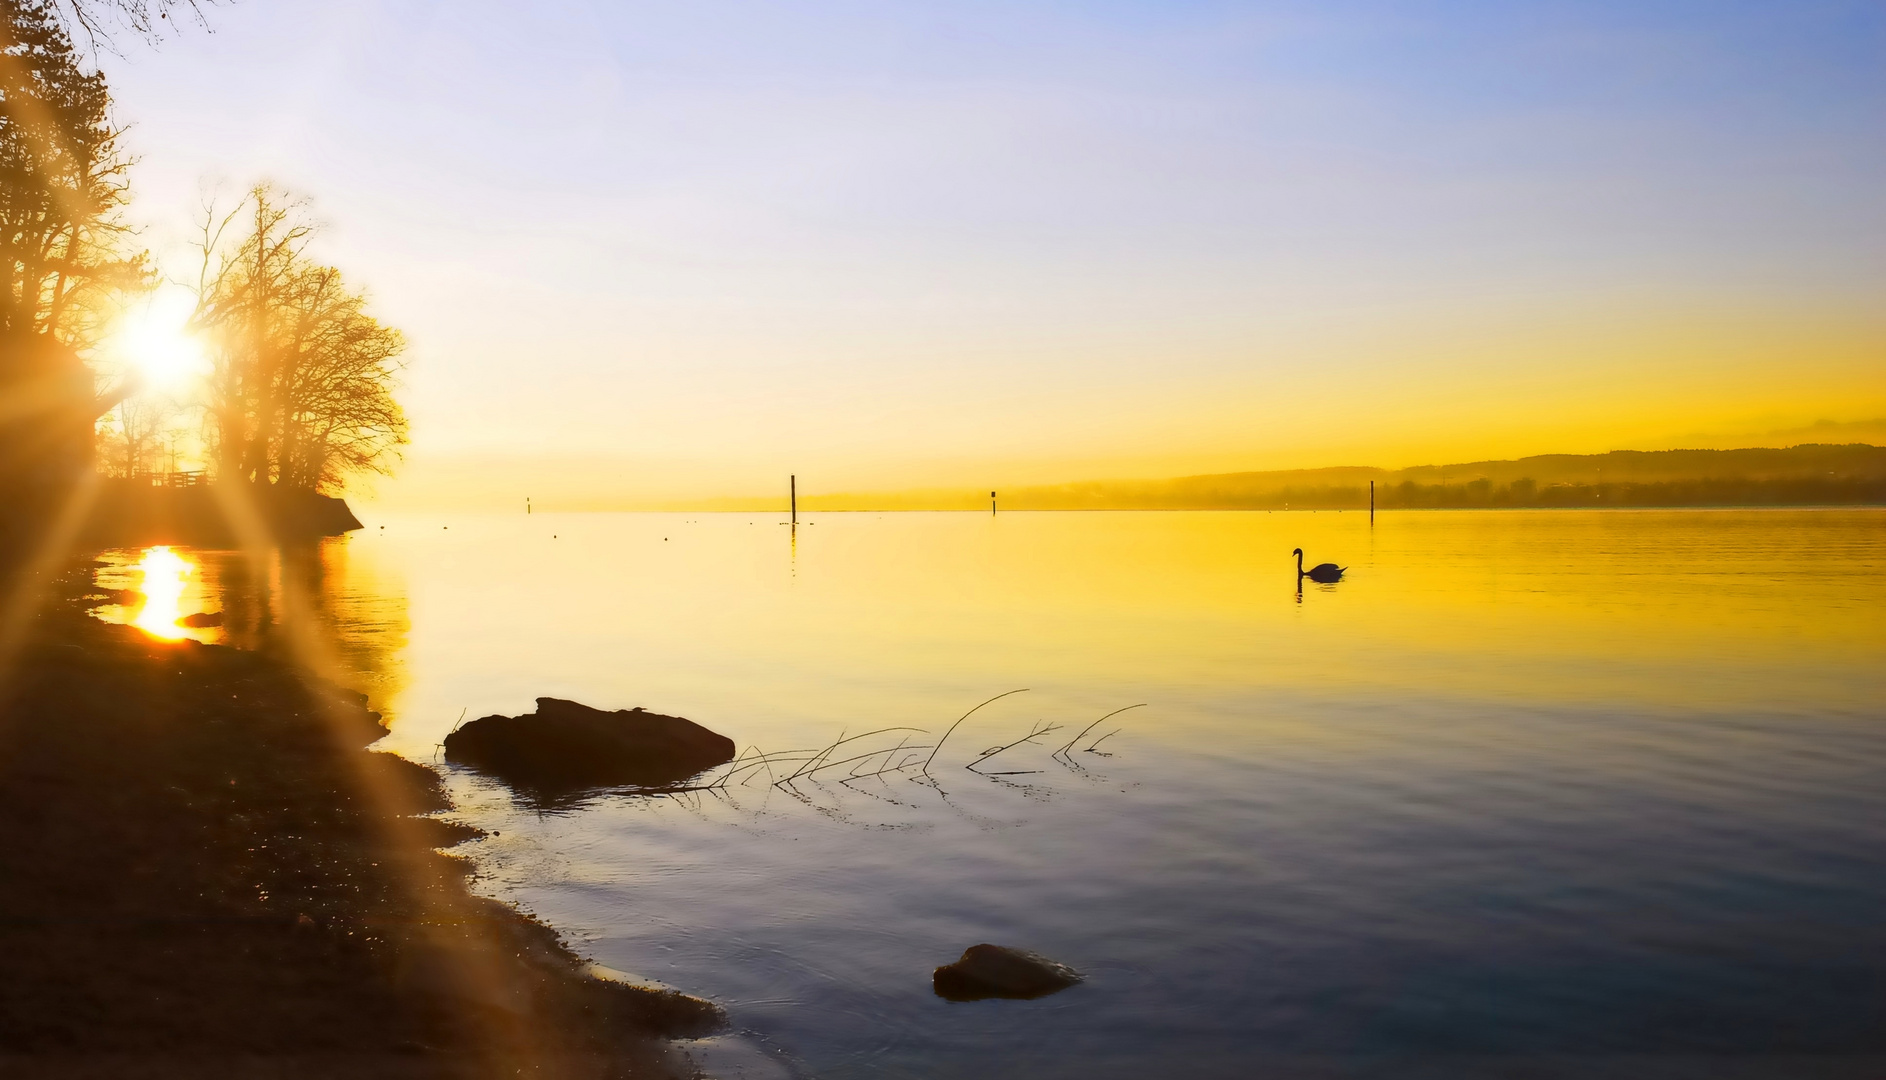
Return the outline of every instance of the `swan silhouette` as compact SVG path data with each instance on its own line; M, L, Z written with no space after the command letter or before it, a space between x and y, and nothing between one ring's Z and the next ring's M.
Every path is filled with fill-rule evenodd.
M1334 583L1340 581L1346 569L1333 563L1320 564L1306 571L1303 567L1303 552L1300 547L1292 551L1297 560L1297 570L1299 578L1308 577L1317 583Z

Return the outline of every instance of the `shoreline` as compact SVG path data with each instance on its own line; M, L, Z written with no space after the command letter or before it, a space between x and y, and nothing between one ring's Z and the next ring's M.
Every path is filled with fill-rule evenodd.
M812 523L812 516L921 515L946 515L985 517L1008 515L1151 514L1282 514L1353 513L1368 517L1370 509L1356 506L1269 508L1229 507L1137 507L1004 508L995 516L986 509L938 508L831 509L827 508L801 508L802 525ZM1617 512L1644 513L1687 512L1722 513L1729 512L1886 511L1886 501L1859 503L1536 506L1464 506L1377 507L1377 515L1424 513L1487 512L1556 513ZM661 516L704 515L723 517L786 515L787 510L564 509L540 508L534 514L542 517L629 515ZM367 503L366 512L408 518L468 517L487 518L517 518L530 516L488 506L391 508Z
M120 478L101 478L80 534L86 549L164 544L215 547L238 546L246 525L249 531L263 530L278 541L308 541L355 531L365 528L344 499L313 492L259 485L195 482L180 487Z
M0 1069L50 1076L475 1076L664 1077L693 1071L669 1040L707 1036L726 1026L720 1008L688 995L598 979L552 929L507 904L470 892L470 861L440 850L482 833L435 816L450 809L437 773L369 746L385 732L363 696L294 671L284 657L189 641L167 642L89 616L91 563L59 576L0 684L0 854L0 940L12 977L0 982Z

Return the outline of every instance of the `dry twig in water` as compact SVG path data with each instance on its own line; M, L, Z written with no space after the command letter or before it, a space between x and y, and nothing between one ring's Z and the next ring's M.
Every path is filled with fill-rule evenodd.
M1018 688L995 696L981 703L964 714L946 730L945 734L931 750L929 757L924 761L921 771L924 777L932 778L930 772L930 766L943 744L958 726L971 715L983 707L997 700L1016 693L1027 692L1028 688Z
M1091 723L1067 744L1060 748L1051 756L1062 761L1070 767L1078 769L1079 767L1068 754L1091 730L1111 717L1135 708L1143 707L1149 703L1138 703L1112 711ZM1106 736L1102 736L1103 739L1118 733L1118 729ZM1097 739L1094 743L1095 747L1102 740ZM1088 751L1093 750L1090 745Z
M793 781L833 764L841 764L845 762L828 762L824 761L840 746L865 738L896 731L923 733L923 729L905 726L893 726L868 732L855 736L845 737L841 730L841 737L815 755L791 775L775 783L774 787L789 787ZM875 754L868 754L863 757L875 756Z
M1026 736L1010 743L994 747L984 751L979 757L964 767L970 771L983 772L975 767L984 761L1013 747L1032 742L1040 737L1060 729L1060 725L1037 720ZM1041 770L1023 770L988 774L992 776L1017 775L1036 772Z

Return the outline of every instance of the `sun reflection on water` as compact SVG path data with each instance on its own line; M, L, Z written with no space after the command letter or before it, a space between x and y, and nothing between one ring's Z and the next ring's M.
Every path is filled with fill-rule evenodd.
M195 565L166 546L157 546L145 550L136 568L141 574L138 588L144 601L132 624L152 636L167 640L179 640L187 634L179 622L182 598L189 578L196 569Z

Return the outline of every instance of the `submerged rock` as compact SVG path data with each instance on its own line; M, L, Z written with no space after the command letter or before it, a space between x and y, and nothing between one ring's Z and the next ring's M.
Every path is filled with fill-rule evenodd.
M936 995L954 1001L971 1001L989 998L1032 999L1052 994L1080 982L1084 977L1073 969L1033 952L988 944L978 944L968 948L957 962L934 969L933 984Z
M648 712L642 709L605 711L562 699L537 698L537 712L518 716L487 716L466 724L446 737L444 747L447 759L526 787L551 790L622 785L655 786L673 785L734 758L735 746L731 740L683 718Z

